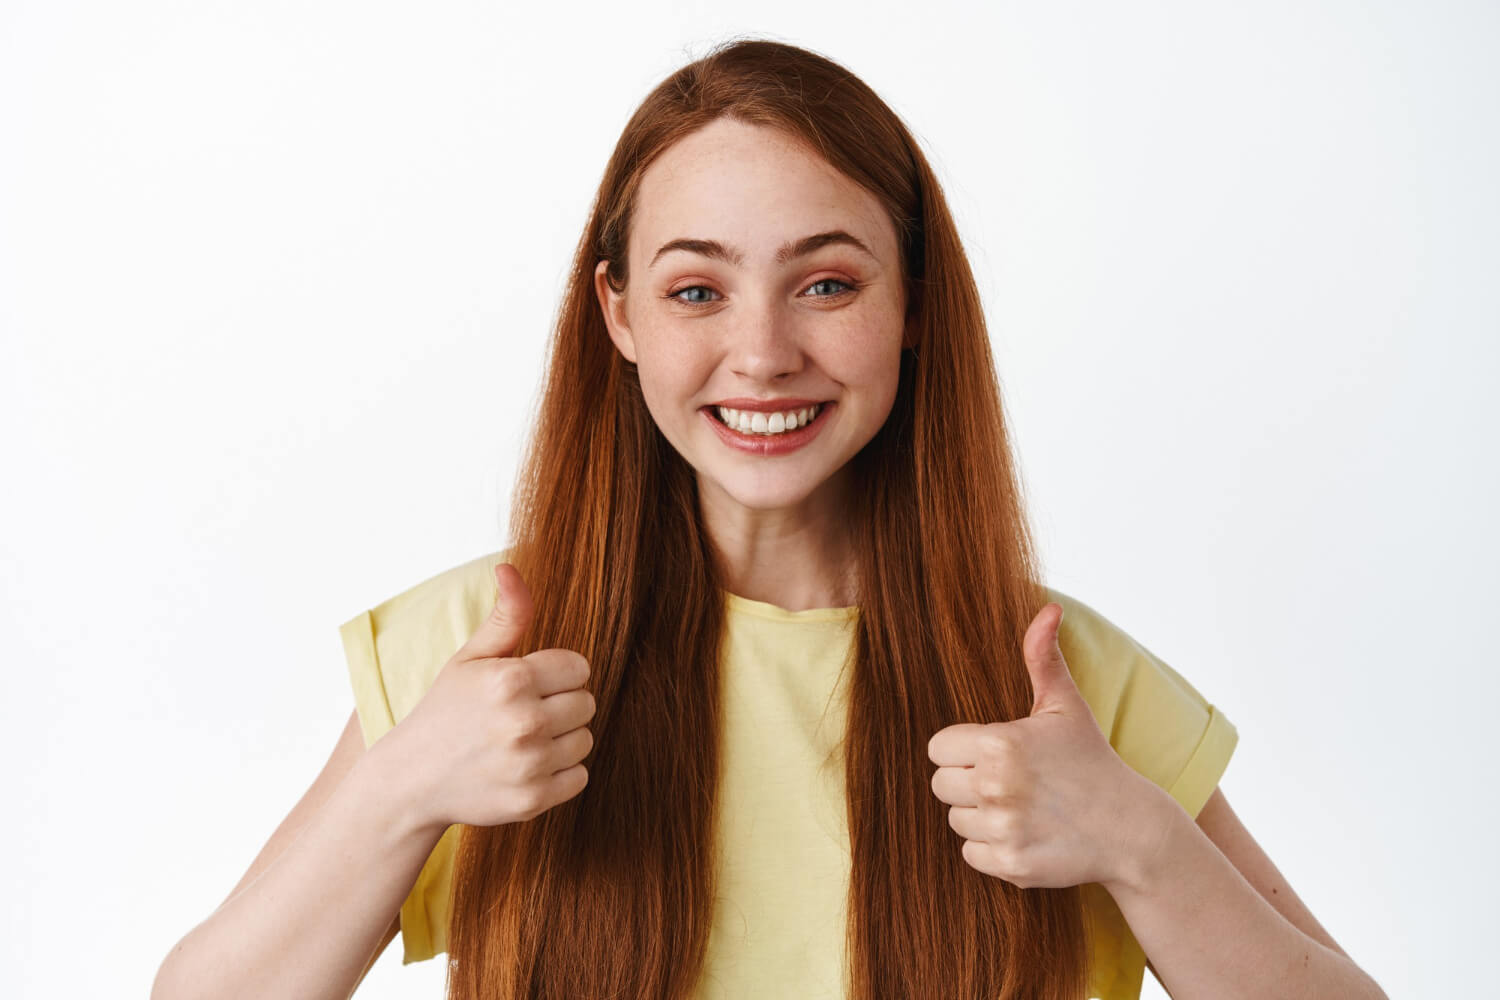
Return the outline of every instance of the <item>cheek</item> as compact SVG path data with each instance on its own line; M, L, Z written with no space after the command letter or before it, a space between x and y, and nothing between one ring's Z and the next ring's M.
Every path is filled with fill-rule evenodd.
M897 350L890 353L886 359L886 364L877 371L871 372L866 387L869 409L869 418L871 426L877 429L885 423L889 416L894 404L899 385L899 367L900 361L899 345Z
M707 371L705 359L692 349L692 345L680 336L663 335L663 331L648 330L637 333L637 370L643 395L652 413L660 423L667 414L675 415L704 383Z
M852 323L829 345L830 349L825 355L840 382L858 389L886 410L894 399L899 382L902 330L898 323L893 322L889 312L882 312L865 322Z

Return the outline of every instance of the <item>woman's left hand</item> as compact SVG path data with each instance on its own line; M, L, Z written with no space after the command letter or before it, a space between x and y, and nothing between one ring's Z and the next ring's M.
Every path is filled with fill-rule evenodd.
M1093 882L1107 885L1130 876L1136 860L1152 852L1165 832L1163 790L1128 766L1111 747L1073 680L1056 638L1062 615L1062 606L1050 602L1032 619L1022 647L1035 694L1029 717L1006 723L949 725L929 742L929 758L939 766L931 781L934 794L947 805L949 825L963 838L962 856L971 867L1024 888L1058 888Z

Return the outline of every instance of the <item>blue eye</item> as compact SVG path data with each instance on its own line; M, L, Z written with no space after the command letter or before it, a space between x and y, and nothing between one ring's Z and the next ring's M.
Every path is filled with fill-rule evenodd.
M665 296L682 304L692 306L703 306L711 303L713 299L683 298L686 293L699 291L717 295L718 293L704 285L695 285L682 288ZM834 285L839 286L838 290L822 295L815 295L811 297L829 299L839 297L855 290L855 286L842 280L829 278L820 280L807 287L811 289L820 286Z
M668 298L674 299L688 305L703 305L707 304L708 300L689 300L680 297L685 293L695 291L711 292L706 286L698 285L687 287L669 295Z
M838 279L821 279L809 287L814 288L820 285L835 285L842 286L843 290L820 296L813 296L816 297L831 298L844 294L845 291L853 290L853 286Z

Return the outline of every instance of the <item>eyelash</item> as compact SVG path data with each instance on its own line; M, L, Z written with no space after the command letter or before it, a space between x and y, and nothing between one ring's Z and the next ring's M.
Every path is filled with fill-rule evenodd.
M829 295L812 296L813 298L830 299L841 298L857 290L860 286L854 283L832 278L822 278L807 287L813 287L827 283L842 285L844 289ZM663 297L690 308L699 308L713 304L713 300L701 302L689 302L678 297L688 290L701 289L712 291L708 286L699 284L680 288Z

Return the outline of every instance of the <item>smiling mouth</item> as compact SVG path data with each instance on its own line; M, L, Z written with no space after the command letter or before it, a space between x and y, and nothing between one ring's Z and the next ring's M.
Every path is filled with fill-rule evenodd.
M740 410L722 406L705 407L712 416L727 427L743 434L770 437L796 430L812 422L826 404L819 403L793 410L768 413L760 411Z

